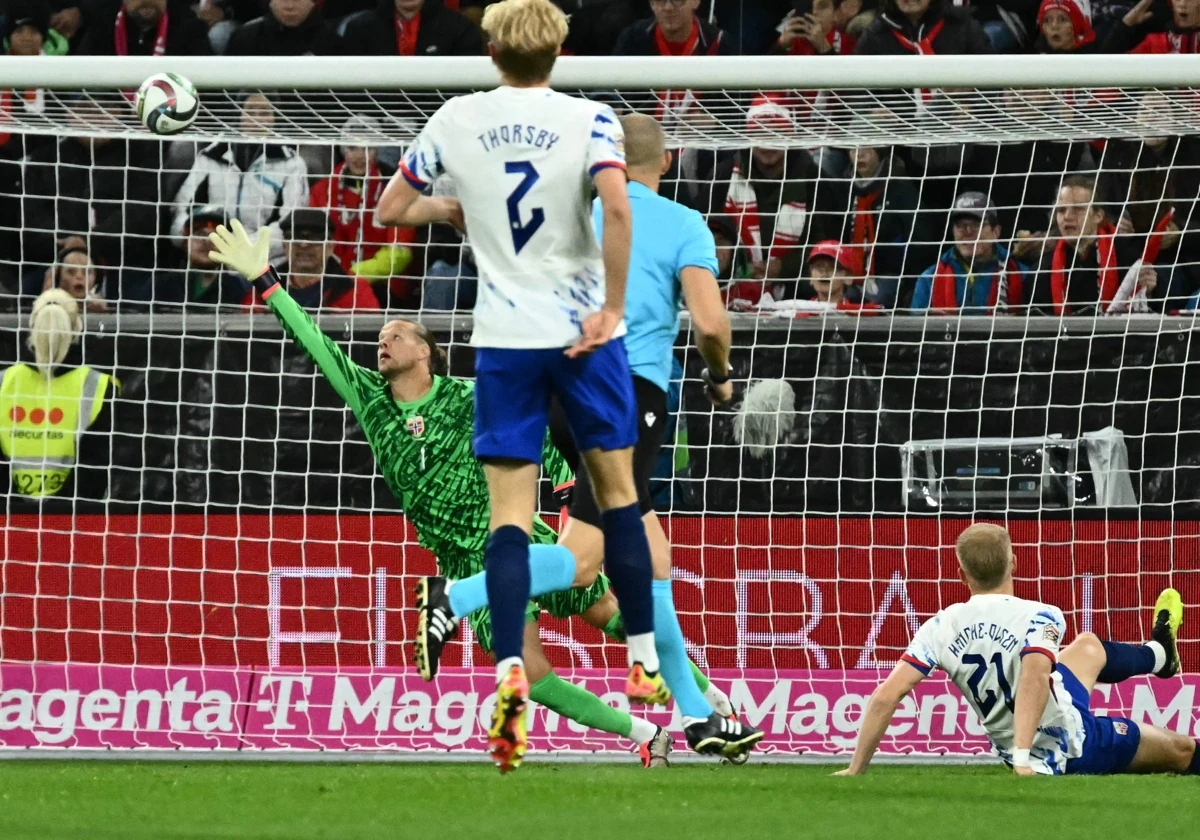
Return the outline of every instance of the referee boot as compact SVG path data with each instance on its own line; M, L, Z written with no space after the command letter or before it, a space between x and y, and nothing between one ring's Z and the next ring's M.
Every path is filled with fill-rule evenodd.
M448 580L440 576L421 577L416 587L418 618L417 634L414 645L416 662L421 677L426 681L432 681L437 674L441 652L445 645L458 633L458 624L451 609L448 594Z
M689 746L697 753L707 755L719 755L730 758L748 753L764 736L763 732L734 718L724 717L714 711L707 719L694 720L683 728Z

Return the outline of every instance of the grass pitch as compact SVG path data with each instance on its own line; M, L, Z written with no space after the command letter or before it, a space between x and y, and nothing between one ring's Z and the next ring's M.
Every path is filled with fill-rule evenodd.
M1163 777L1019 779L999 767L878 767L860 779L832 778L828 766L749 765L740 768L692 764L651 772L636 766L539 763L535 760L506 778L486 764L336 764L43 761L0 762L0 838L122 838L428 838L432 840L471 840L494 837L521 840L628 840L804 838L917 838L1052 837L1056 840L1195 836L1200 815L1200 779Z

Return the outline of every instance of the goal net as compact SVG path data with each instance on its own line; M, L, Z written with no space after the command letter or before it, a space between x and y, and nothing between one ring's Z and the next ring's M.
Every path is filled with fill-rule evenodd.
M972 520L1003 523L1014 537L1018 594L1061 606L1070 630L1137 642L1147 634L1156 593L1169 585L1200 602L1200 382L1192 366L1195 301L1200 288L1200 98L1200 65L1189 56L929 58L561 60L555 86L662 119L674 157L660 190L706 216L733 325L734 407L710 409L685 317L654 495L673 543L675 598L691 655L745 719L768 732L760 752L778 757L847 755L872 688L896 664L921 621L963 598L953 541ZM478 279L470 246L449 229L384 230L371 213L404 148L447 97L496 83L486 59L6 59L0 66L0 330L0 417L7 512L0 526L0 748L70 754L88 749L481 754L494 674L467 622L431 685L412 668L414 582L437 565L384 485L353 416L247 287L209 263L203 234L227 218L270 231L273 259L325 332L363 366L374 366L378 329L393 316L421 320L448 350L451 375L471 377L470 309ZM935 677L904 702L882 750L910 758L985 755L989 744L963 696ZM540 639L559 674L620 706L624 649L581 620L541 615ZM158 70L181 73L201 89L201 115L177 138L155 138L137 124L127 93ZM1197 727L1196 679L1187 678L1098 688L1096 705L1184 732ZM533 750L609 754L632 745L536 707L529 730ZM81 337L58 358L48 324L29 342L36 299L56 287L78 300ZM1200 668L1196 622L1184 623L1183 669ZM497 137L517 143L526 126L496 126ZM547 485L543 516L554 525L559 514ZM649 718L678 728L669 710Z

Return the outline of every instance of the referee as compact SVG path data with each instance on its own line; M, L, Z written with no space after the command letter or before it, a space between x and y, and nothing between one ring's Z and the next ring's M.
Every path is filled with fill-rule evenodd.
M726 708L717 713L692 676L672 597L670 546L650 502L650 479L663 444L667 417L667 396L675 341L679 333L681 301L690 311L697 348L708 367L704 374L709 399L718 406L733 398L728 363L732 332L715 276L717 263L714 239L700 213L658 195L659 181L673 163L660 125L653 117L631 114L620 119L625 133L625 155L633 222L631 254L626 297L626 345L637 400L638 440L634 449L634 476L653 561L655 638L662 672L676 700L689 745L698 752L742 757L763 737L761 732L739 722ZM567 524L559 542L576 553L578 569L599 569L604 547L600 513L584 466L580 461L560 409L554 408L551 421L552 439L577 474ZM597 236L602 236L603 215L598 202L593 209Z

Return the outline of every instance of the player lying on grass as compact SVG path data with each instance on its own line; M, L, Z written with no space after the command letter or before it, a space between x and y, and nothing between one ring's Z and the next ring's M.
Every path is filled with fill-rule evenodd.
M481 22L503 84L493 90L456 97L439 108L419 134L378 202L376 220L385 225L419 226L435 222L459 222L468 230L480 277L471 344L476 347L475 454L484 464L491 504L489 539L485 548L488 602L492 617L497 665L497 703L489 733L489 751L503 773L520 765L525 748L524 715L529 683L521 656L525 606L531 590L529 538L536 508L540 458L552 395L559 398L594 479L604 532L604 565L625 616L630 669L625 691L632 703L665 703L669 696L655 651L650 552L631 470L636 421L628 361L621 341L630 243L630 211L625 185L621 132L611 107L550 90L549 75L569 29L565 14L549 0L503 0L488 7ZM601 246L590 226L590 198L593 185L603 205L607 226ZM454 179L458 200L421 195L443 173Z
M717 267L714 239L700 214L656 194L661 177L672 164L661 125L648 115L622 117L630 201L633 212L633 234L627 298L627 345L637 404L638 436L633 459L639 507L649 540L654 570L654 630L661 668L675 698L689 745L698 752L743 759L764 734L711 704L693 679L672 596L670 545L651 505L650 480L663 444L673 346L680 329L680 302L685 301L691 314L699 351L706 363L710 394L715 404L727 403L733 397L728 368L731 328L714 274ZM550 415L554 443L578 473L570 508L570 519L558 544L575 554L576 576L586 583L599 571L605 536L589 473L579 456L561 410ZM418 634L419 657L434 673L442 648L458 623L453 619L485 604L485 581L479 576L447 587L441 579L427 579L419 584L427 632ZM603 214L598 202L593 220L603 236Z
M865 772L901 700L936 667L945 670L978 715L1000 758L1018 774L1087 775L1159 772L1200 773L1200 752L1195 741L1174 732L1123 718L1093 715L1089 696L1096 682L1117 683L1142 673L1171 678L1180 670L1175 636L1182 621L1182 603L1178 592L1167 588L1156 602L1151 640L1142 646L1106 641L1086 632L1060 652L1059 644L1066 631L1064 617L1057 607L1015 597L1012 576L1014 561L1009 534L997 525L975 524L961 534L955 546L963 580L973 594L968 601L945 608L921 627L896 668L872 695L863 718L857 747L850 767L838 775L855 775Z
M221 227L212 236L213 258L251 279L287 332L311 358L356 417L379 464L386 483L417 531L421 545L435 553L441 571L451 579L470 576L483 570L483 548L487 538L488 500L482 465L472 456L474 397L472 383L446 377L446 356L420 324L396 319L380 331L377 372L361 367L350 360L278 283L277 273L267 265L268 237L261 236L251 243L239 221L232 221L233 232ZM524 638L532 700L579 723L638 742L645 766L664 762L670 749L670 738L661 728L608 706L595 695L560 679L552 670L541 647L535 622L539 610L531 603ZM555 617L578 615L613 638L624 638L622 620L605 578L591 574L587 588L571 590L572 578L555 580L540 604ZM540 520L534 521L534 557L557 552L554 532ZM486 608L468 615L480 645L490 654L492 633ZM692 675L701 689L724 713L733 713L728 699L692 665ZM560 454L547 444L545 454L548 469L561 484L571 477ZM553 563L537 563L537 573L560 567Z

